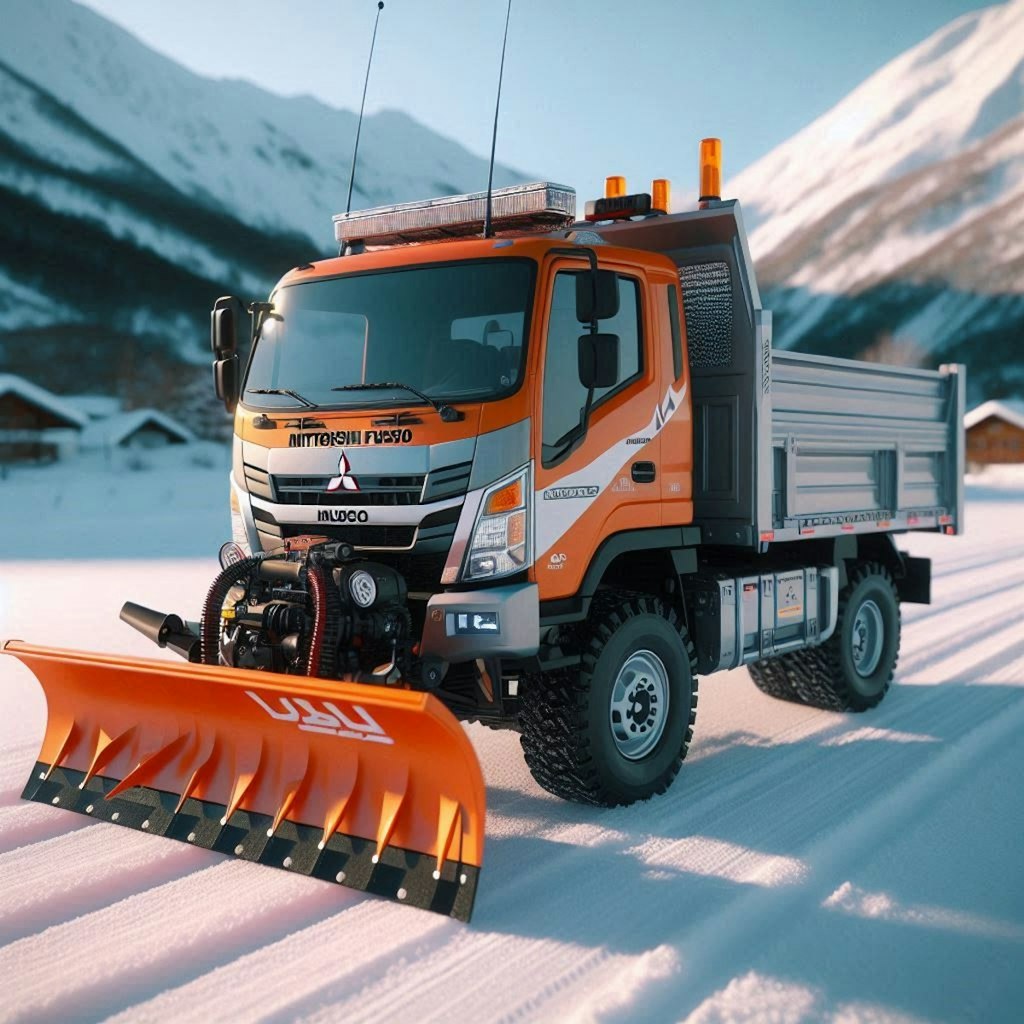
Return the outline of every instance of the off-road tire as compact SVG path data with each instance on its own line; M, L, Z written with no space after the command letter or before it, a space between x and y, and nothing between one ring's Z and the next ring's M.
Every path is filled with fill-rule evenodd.
M877 706L890 688L899 654L901 621L899 598L891 574L879 562L861 562L850 572L848 585L840 592L836 630L825 644L772 658L747 666L751 677L761 691L773 697L828 710L861 712ZM859 674L853 662L851 634L860 608L870 599L881 613L883 628L882 650L876 669L866 677Z
M556 796L577 802L609 806L629 804L665 791L678 772L692 736L697 700L696 660L693 646L676 612L657 597L610 593L596 597L589 620L581 629L582 662L580 667L528 677L520 711L521 743L528 767L537 783ZM631 654L643 650L655 652L666 668L670 687L667 718L656 746L640 760L627 760L616 746L609 721L609 701L616 676Z

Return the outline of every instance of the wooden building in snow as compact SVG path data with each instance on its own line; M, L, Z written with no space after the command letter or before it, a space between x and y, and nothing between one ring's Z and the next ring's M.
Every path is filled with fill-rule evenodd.
M0 464L55 461L73 454L77 451L81 434L88 421L86 416L71 403L19 376L11 374L0 374Z
M966 438L966 460L969 467L980 467L993 464L1024 463L1024 402L1015 400L990 400L968 412L964 419Z

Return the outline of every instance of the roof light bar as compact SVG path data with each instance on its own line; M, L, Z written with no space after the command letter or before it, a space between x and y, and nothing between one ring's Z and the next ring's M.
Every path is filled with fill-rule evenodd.
M381 207L337 215L333 218L336 241L343 248L358 242L370 246L386 246L470 236L482 234L486 207L486 191ZM492 194L492 225L495 233L510 232L545 232L572 224L575 219L575 189L546 181L495 189Z

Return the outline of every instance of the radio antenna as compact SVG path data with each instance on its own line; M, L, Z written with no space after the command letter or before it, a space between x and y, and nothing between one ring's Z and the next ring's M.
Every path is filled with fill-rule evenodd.
M353 152L346 208L346 215L350 212L354 183L359 144L368 84L380 14L384 7L384 0L378 0L377 10L369 54L356 133Z
M508 0L499 73L493 128L485 211L484 230L484 238L493 237L492 218L492 199L494 166L502 81L512 0Z

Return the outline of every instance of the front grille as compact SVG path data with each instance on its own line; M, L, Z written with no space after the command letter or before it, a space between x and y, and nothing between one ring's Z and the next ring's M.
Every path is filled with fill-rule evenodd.
M359 491L347 490L327 491L331 476L294 476L279 474L266 478L265 486L273 492L273 500L280 504L320 506L353 506L388 507L424 504L464 495L468 490L472 466L470 462L434 469L428 474L394 476L358 474L352 474L352 478L358 482Z
M420 504L426 475L396 476L369 476L360 474L358 478L359 491L346 490L326 491L331 477L311 477L275 475L271 479L277 502L282 504L324 506L407 506Z

